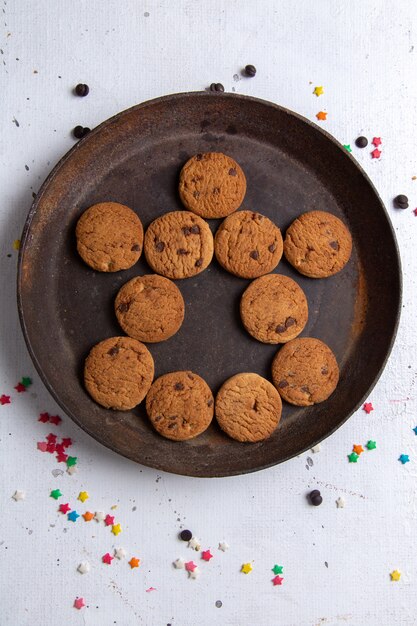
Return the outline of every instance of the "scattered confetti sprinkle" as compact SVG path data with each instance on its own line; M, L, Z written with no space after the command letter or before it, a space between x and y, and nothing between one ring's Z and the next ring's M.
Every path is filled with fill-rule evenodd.
M311 449L312 453L316 453L320 452L321 448L321 444L317 444L317 445L312 447Z
M68 448L69 447L72 445L72 439L70 438L62 438L62 444L64 448Z
M348 458L350 463L357 463L359 456L357 453L353 452L348 456Z
M324 89L323 86L316 86L313 91L313 94L317 96L318 97L324 93Z
M251 563L243 563L241 567L241 572L243 572L245 574L249 574L253 569Z
M410 455L402 454L401 454L398 460L404 465L405 464L410 461L409 456Z
M60 490L61 489L54 489L56 490L52 490L50 494L50 497L54 498L56 500L63 495Z
M106 526L113 525L114 523L114 516L107 514L104 520Z
M113 525L112 528L111 532L116 536L121 532L122 532L122 529L120 523Z
M327 120L327 115L328 113L324 111L321 111L316 114L316 118L321 121L323 121Z
M50 453L54 453L56 450L56 446L54 442L49 442L46 447L46 451Z
M378 148L375 148L371 153L372 158L375 159L379 159L382 153L381 152Z
M20 382L13 388L19 393L21 393L26 391L26 387L21 383Z
M104 512L100 511L96 511L94 517L95 521L98 522L104 521L105 517Z
M60 462L66 462L68 458L68 455L63 452L58 451L58 453L56 456L57 461ZM55 448L56 450L56 447Z
M84 574L89 572L91 568L89 562L85 561L83 562L82 562L78 565L77 570L79 573Z
M107 552L104 556L103 554L102 561L104 563L110 565L114 557L112 556L108 553Z
M376 442L372 440L369 440L366 445L367 449L370 450L376 449Z
M77 458L77 457L68 456L68 457L66 462L68 467L70 467L76 465L78 459Z
M345 501L343 497L339 497L336 501L337 508L344 508L345 506Z
M353 445L353 452L354 452L359 456L364 450L364 448L360 445L357 444Z
M224 541L223 541L219 543L218 549L224 552L225 552L229 549L229 545Z
M364 411L368 414L370 414L374 409L372 403L364 403L363 408Z
M32 385L32 381L30 377L22 377L21 384L22 384L27 388Z
M201 558L206 561L208 562L213 556L210 551L211 550L205 550L207 551L202 551L202 555Z
M3 394L0 397L0 404L3 405L9 404L11 403L10 398L11 397Z
M272 571L275 575L282 574L283 572L283 566L278 566L280 565L275 564L273 568L272 567Z
M78 500L79 500L84 503L89 497L89 496L88 492L84 491L81 491L78 496Z
M157 589L153 587L151 587L145 590L147 593L154 591L158 590Z
M124 548L123 547L119 547L114 550L114 555L117 559L121 560L125 558L126 556L126 552Z
M137 557L132 557L129 562L128 562L131 568L131 569L138 568L140 563L140 559L136 558Z
M92 512L88 511L87 511L82 515L85 521L87 522L91 521L94 517L94 514Z
M50 416L49 421L51 423L55 425L59 425L62 420L58 415L54 415L56 416Z
M37 442L37 447L40 451L45 452L47 451L47 445L49 445L45 442Z
M26 495L26 493L25 492L20 490L16 490L12 497L15 501L20 501L25 499Z
M193 571L189 571L188 574L189 578L193 579L197 579L199 577L200 573L200 570L197 566Z
M274 586L281 585L284 579L278 575L272 579L272 581Z
M67 517L69 521L76 522L77 520L80 516L77 512L77 511L74 510L69 513L68 513Z
M64 503L66 504L61 504L59 507L59 511L64 514L66 514L71 510L71 506L70 508L69 503Z
M196 551L200 551L201 547L201 545L200 541L196 537L192 537L190 541L188 542L188 546Z
M72 475L76 473L78 471L76 466L71 466L66 468L68 469L66 470L67 474Z
M192 561L190 561L185 563L185 567L186 571L191 572L193 572L197 567L197 565Z
M46 436L46 440L49 442L47 443L56 443L57 437L55 434L51 433L50 433Z
M49 422L49 417L50 419L49 413L45 412L43 413L41 413L38 419L39 422L45 423Z
M74 607L79 610L85 606L85 603L83 598L81 597L82 598L77 597L74 602Z
M416 207L413 211L414 215L417 216L417 209Z
M184 569L185 565L185 561L181 558L177 558L174 562L173 564L176 569Z
M353 152L352 151L352 149L350 145L350 144L344 144L343 146L345 150L349 153Z
M20 243L21 243L19 239L15 240L14 239L13 245L13 249L17 251L20 249Z
M372 141L372 144L376 147L380 146L382 142L381 138L379 137L374 137Z
M401 577L401 573L397 570L395 570L391 572L390 575L392 581L399 581Z
M416 427L412 429L414 432L416 436L417 434L417 425Z

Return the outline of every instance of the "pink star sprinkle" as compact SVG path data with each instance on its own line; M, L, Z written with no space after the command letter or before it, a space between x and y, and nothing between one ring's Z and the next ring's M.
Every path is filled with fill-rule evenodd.
M56 443L57 436L54 434L51 433L46 436L46 441L47 439L48 443Z
M104 521L106 526L109 526L114 524L114 516L107 514Z
M62 420L58 415L54 415L56 416L50 416L49 421L51 423L55 425L59 425Z
M368 414L370 414L374 409L372 403L365 403L363 406L363 410Z
M151 587L147 589L146 590L147 593L154 591L158 590L157 589L153 587Z
M45 412L43 414L42 412L37 420L43 423L47 423L49 420L49 413Z
M380 146L382 143L382 141L380 137L374 137L372 141L372 144L376 147Z
M74 608L78 609L79 610L85 606L85 603L83 598L81 597L79 598L77 597L74 602Z
M64 513L62 514L67 514L71 509L71 508L68 503L64 503L66 504L61 504L59 507L59 512Z
M282 583L284 579L278 575L272 579L272 581L274 586L278 585L282 585Z
M192 561L190 561L185 563L185 569L189 572L194 572L194 571L197 567L197 565Z
M0 404L2 405L9 404L11 403L10 398L10 396L4 395L4 394L0 396Z
M114 557L113 557L108 553L106 553L102 558L102 562L107 564L110 565Z
M202 551L202 556L201 558L206 561L210 561L211 558L213 558L213 556L210 551L211 550L205 550L207 551Z
M19 393L24 392L26 391L26 387L21 383L20 382L13 388Z
M38 442L37 445L38 450L43 451L41 452L46 452L47 450L47 445L49 445L45 442Z
M375 159L379 159L382 153L381 152L378 148L375 148L371 153L372 158Z
M62 438L62 445L66 448L70 447L72 444L72 439L70 438Z

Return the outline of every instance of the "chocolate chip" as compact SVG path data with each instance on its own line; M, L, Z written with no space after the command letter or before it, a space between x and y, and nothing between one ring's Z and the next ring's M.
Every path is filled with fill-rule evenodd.
M80 139L90 132L90 129L79 125L73 129L73 134L76 139Z
M234 177L237 176L237 172L235 168L230 168L228 173L229 175Z
M118 311L122 313L126 312L128 311L130 307L130 303L128 302L124 303L121 303L118 307Z
M285 325L281 324L280 324L276 326L275 331L275 332L280 334L286 331L286 329Z
M336 241L332 241L330 242L329 243L330 247L335 250L338 251L340 247L339 248L339 243Z
M359 148L364 148L368 145L368 141L366 137L362 136L359 136L355 141L355 145Z
M309 497L310 499L321 495L319 490L315 489L317 490L312 490L309 495Z
M273 244L272 244L268 246L268 250L272 253L276 250L276 246L274 242Z
M191 253L183 248L181 248L177 250L177 254L180 255L187 255Z
M289 383L285 380L281 380L278 384L278 388L282 389L289 385Z
M285 322L285 327L288 328L291 326L296 324L296 320L294 318L290 317L288 317Z
M195 157L196 161L201 161L203 157L201 153L197 154Z
M190 233L193 234L200 234L200 227L197 225L193 225L190 229Z
M74 90L75 94L80 97L83 97L87 96L89 92L89 88L87 84L77 84Z
M408 203L408 197L403 194L400 194L394 198L394 204L397 208L404 209L408 208L409 204Z
M170 415L168 419L172 420L176 420L177 418L177 416L175 415L171 416Z
M323 500L320 494L316 496L310 498L311 504L315 506L319 506L322 502Z
M119 353L119 348L117 346L113 346L108 352L108 353L110 356L114 356Z
M214 189L213 187L213 195L218 195L220 193L220 189L219 187L215 187Z
M254 77L256 74L256 67L253 65L250 64L245 66L245 74L249 77Z
M258 260L259 256L259 252L255 250L251 252L249 256L253 259L256 260Z
M207 406L210 407L213 405L214 401L212 398L210 398L207 403Z
M190 235L191 231L190 227L182 227L182 231L185 236L186 236Z
M165 243L163 242L159 241L155 243L155 247L158 253L163 251L165 247Z
M139 244L135 244L131 247L131 251L140 251L140 249L141 249Z
M175 382L174 389L180 391L178 390L183 390L184 388L184 387L183 383L177 382L176 384Z
M304 386L299 387L301 388L299 389L304 393L310 394L310 391L308 387L304 385Z
M201 258L197 260L196 259L195 266L196 267L201 267L203 263L203 259Z
M154 419L155 422L159 422L162 418L162 415L158 415L160 416L156 416Z
M328 369L326 367L322 367L321 370L322 375L327 375L328 373Z
M196 199L198 199L200 196L200 192L198 191L194 191L193 193L193 197Z
M220 83L212 83L210 86L210 91L215 92L224 92L224 86Z
M192 536L192 532L189 530L182 530L179 536L180 539L187 542L191 540Z
M171 429L175 429L177 428L177 424L175 423L170 423L172 424L168 424L168 429L173 430Z

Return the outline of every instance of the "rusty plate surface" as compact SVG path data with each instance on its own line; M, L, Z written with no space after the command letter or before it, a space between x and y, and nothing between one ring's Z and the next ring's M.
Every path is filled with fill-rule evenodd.
M142 464L179 474L208 477L239 474L271 466L301 453L336 430L361 404L380 375L395 337L400 307L401 282L400 263L394 235L380 198L364 172L335 140L302 117L268 102L232 94L189 93L165 97L130 108L102 124L70 151L49 175L30 211L22 240L18 278L18 305L24 335L35 366L52 395L75 422L102 444ZM242 208L258 210L273 219L284 231L296 216L310 209L327 210L342 218L351 230L355 247L348 267L334 277L319 280L302 277L283 260L275 271L292 277L301 285L309 301L310 318L302 336L317 337L331 346L341 367L341 377L337 389L328 401L308 409L284 405L282 422L273 436L263 443L243 444L232 441L213 423L207 432L192 441L175 443L162 438L150 427L142 404L131 412L114 412L97 406L84 391L82 380L83 361L92 346L102 339L122 333L113 312L113 300L120 286L137 274L151 272L143 258L131 270L108 274L94 272L77 257L74 231L78 217L91 204L107 200L118 201L137 210L145 226L164 212L182 208L176 191L180 167L192 154L205 151L223 151L236 159L247 175L248 189ZM226 273L214 260L208 269L196 277L177 282L186 302L186 319L179 333L167 341L149 346L155 360L156 376L178 369L190 369L203 376L215 393L223 381L237 372L254 371L268 378L276 347L258 343L245 332L239 320L239 298L249 282ZM220 222L212 220L210 225L214 231Z

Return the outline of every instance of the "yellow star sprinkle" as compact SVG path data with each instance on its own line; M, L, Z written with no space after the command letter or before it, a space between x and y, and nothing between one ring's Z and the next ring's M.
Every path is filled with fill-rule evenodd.
M241 572L245 573L246 574L250 573L252 570L253 569L251 563L244 563L241 568Z
M112 533L117 536L122 530L121 527L120 523L119 523L112 526Z
M78 498L81 502L85 502L89 497L89 494L85 491L83 491L79 493Z
M314 88L313 95L314 93L317 97L323 94L324 93L324 89L323 86L317 86Z
M401 574L398 570L394 570L394 571L390 573L391 580L394 581L399 581L401 576Z
M20 248L20 240L18 239L13 242L13 249L18 251Z

